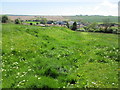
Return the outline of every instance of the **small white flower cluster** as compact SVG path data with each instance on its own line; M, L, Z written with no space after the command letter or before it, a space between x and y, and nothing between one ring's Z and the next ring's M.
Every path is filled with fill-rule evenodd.
M19 62L14 62L13 65L17 65L18 63Z
M33 69L28 69L28 71L31 71Z
M11 48L11 50L14 50L14 48Z
M19 77L22 77L26 75L27 73L28 72L23 72L23 74Z
M97 84L94 82L92 82L92 84Z
M27 73L28 72L24 72L22 73L18 72L16 78L22 77L26 75Z
M41 77L38 77L38 79L41 79Z
M22 85L27 81L25 80L20 81L17 85L18 87Z

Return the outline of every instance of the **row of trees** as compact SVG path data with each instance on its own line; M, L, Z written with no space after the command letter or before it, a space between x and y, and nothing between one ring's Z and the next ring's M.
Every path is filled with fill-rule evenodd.
M3 15L2 18L2 23L7 23L11 21L9 20L7 15ZM46 24L47 20L46 18L41 18L40 23L42 24ZM17 24L21 24L23 21L19 19L15 19L14 23Z
M96 32L109 33L118 33L118 27L112 25L116 25L112 23L104 23L100 25L96 23L91 23L93 24L89 24L88 26L85 26L77 30L89 32Z

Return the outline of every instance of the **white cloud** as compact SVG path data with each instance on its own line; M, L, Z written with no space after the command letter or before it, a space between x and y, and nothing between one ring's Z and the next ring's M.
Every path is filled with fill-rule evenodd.
M112 2L105 0L107 1L104 1L95 7L94 10L99 10L99 9L104 7L105 8L118 8L118 5L113 3L110 3Z
M96 6L93 10L96 14L100 14L109 15L117 16L118 14L118 4L117 3L113 3L107 0L106 0L102 2Z
M111 8L117 8L119 6L116 4L114 4L108 1L102 1L104 2L100 5L105 6Z

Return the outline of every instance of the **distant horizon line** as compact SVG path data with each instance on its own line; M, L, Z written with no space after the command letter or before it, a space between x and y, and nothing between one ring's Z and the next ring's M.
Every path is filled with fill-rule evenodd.
M81 15L83 14L77 15L38 15L26 14L22 15L24 14L0 14L1 15L16 16L114 16L112 15Z

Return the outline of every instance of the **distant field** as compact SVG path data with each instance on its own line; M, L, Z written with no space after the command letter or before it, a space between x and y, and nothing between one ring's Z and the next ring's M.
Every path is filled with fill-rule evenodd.
M19 18L23 20L31 20L37 18L35 17L47 18L47 20L52 20L56 21L54 20L61 21L68 20L66 21L75 20L81 20L87 22L99 22L97 23L102 22L106 19L109 19L111 23L112 22L118 22L118 17L116 16L10 16L8 17L12 20L16 20L15 19Z
M117 57L118 55L118 36L114 34L91 33L85 32L75 32L70 30L70 29L62 27L45 27L25 25L5 24L3 24L2 35L2 87L5 88L117 88L118 86L118 71L120 71L118 67L118 61L119 61Z
M32 22L34 21L29 22L31 21L27 22L29 21L25 22L25 23L29 23L30 24L31 23L36 24L38 22ZM39 23L40 23L40 22L39 21Z
M64 18L74 20L79 20L80 19L87 22L102 22L106 19L109 19L110 22L118 22L118 17L116 16L64 16Z

